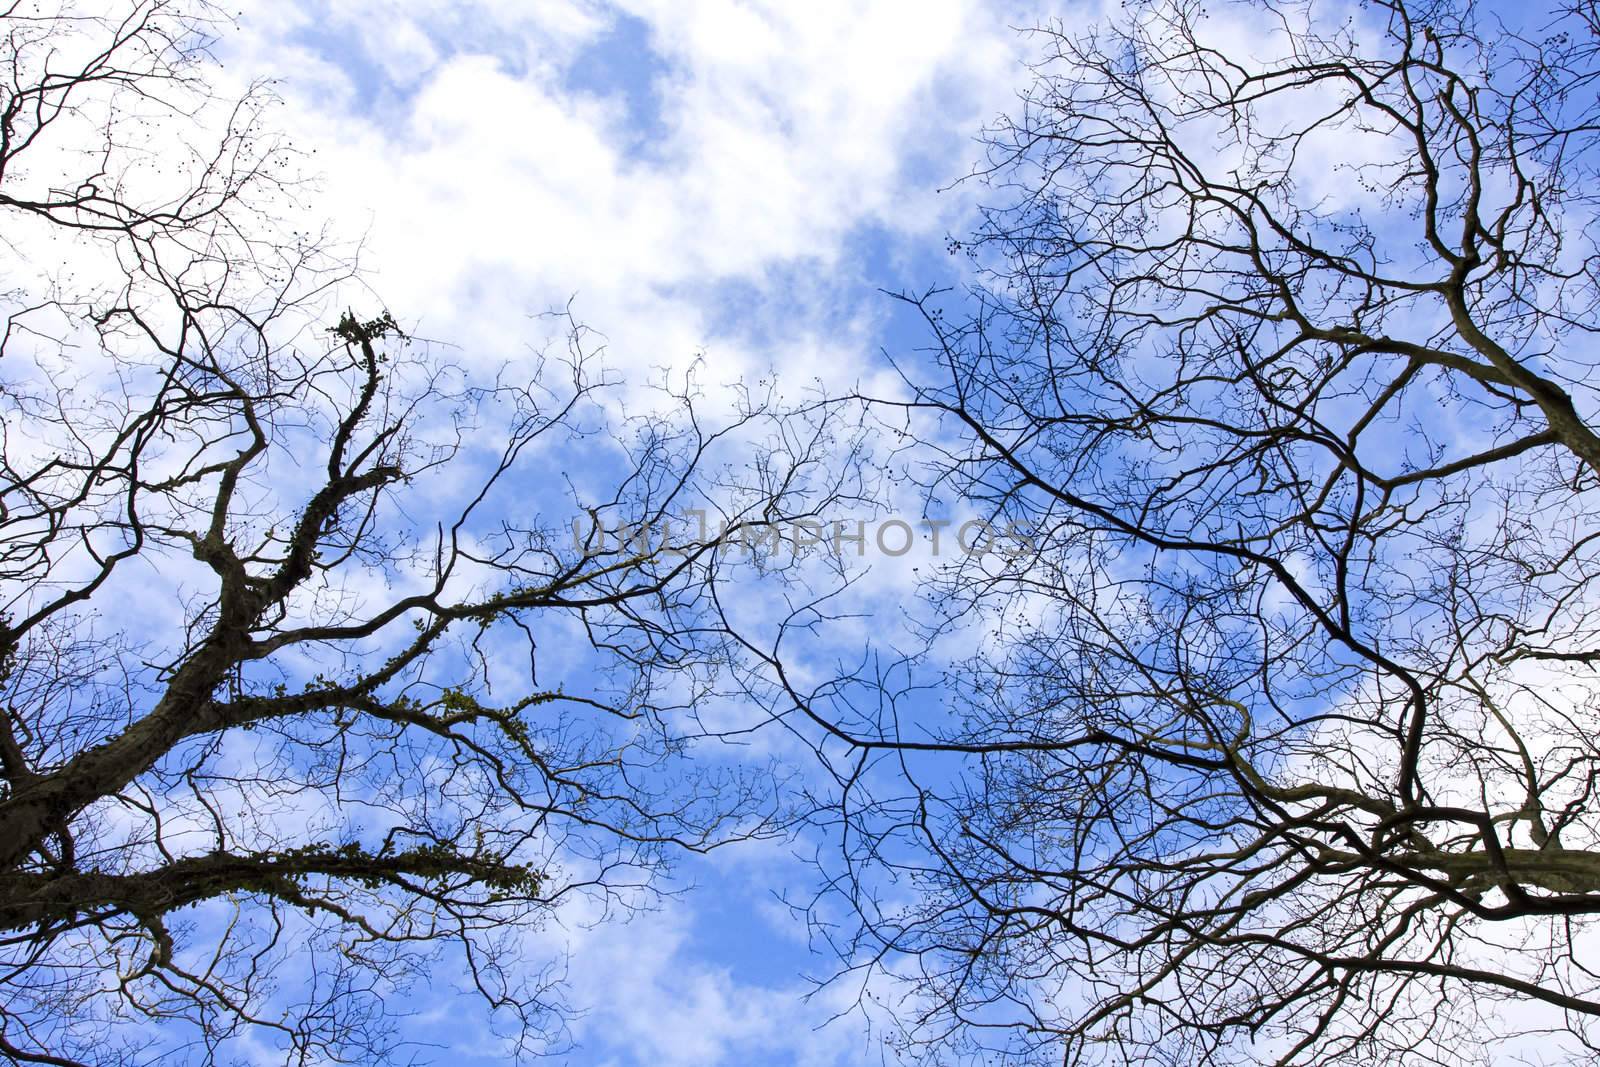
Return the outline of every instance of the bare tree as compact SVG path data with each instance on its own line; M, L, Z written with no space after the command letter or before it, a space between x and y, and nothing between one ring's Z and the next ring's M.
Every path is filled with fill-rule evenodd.
M928 448L931 498L964 498L1033 530L1036 555L975 555L934 580L934 637L989 627L981 649L924 689L921 660L793 696L825 731L818 743L844 786L826 813L846 837L818 923L842 900L856 916L854 937L830 931L851 964L907 977L906 1047L989 1062L1458 1064L1519 1056L1589 1060L1600 1048L1594 917L1600 910L1600 665L1596 381L1600 15L1590 3L1509 14L1453 3L1199 5L1181 1L1140 4L1087 32L1052 26L1018 114L991 131L984 180L995 201L967 249L986 279L969 297L911 296L938 341L928 360L903 364L912 399L882 400Z
M714 428L694 413L692 383L677 386L665 415L609 423L593 336L569 322L555 351L486 381L404 334L391 316L328 315L352 276L332 245L301 230L307 210L292 151L263 120L266 92L226 107L208 88L209 11L141 0L121 15L17 3L0 12L0 202L9 275L0 366L0 585L4 598L0 648L0 1059L25 1063L223 1062L264 1043L294 1062L376 1062L409 1053L393 1022L411 986L476 990L513 1055L545 1048L560 997L549 953L528 936L563 896L591 890L614 907L633 906L673 855L766 831L774 800L767 770L678 759L701 734L697 712L729 685L734 651L709 592L741 522L782 520L821 505L807 479L827 440L824 424L768 421L763 399L749 396ZM663 539L660 525L694 508L720 509L726 528ZM535 513L569 499L583 523ZM622 523L657 535L614 537Z

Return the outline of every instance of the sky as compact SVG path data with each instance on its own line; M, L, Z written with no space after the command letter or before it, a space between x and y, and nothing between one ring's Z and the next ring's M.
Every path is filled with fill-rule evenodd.
M977 160L979 129L1016 99L1030 42L1018 30L1044 15L1028 5L947 0L908 4L539 0L473 2L248 2L217 51L236 88L268 78L283 101L273 123L289 132L319 181L313 204L339 237L356 244L371 292L412 334L449 344L468 366L513 364L544 338L539 313L566 305L607 343L607 363L631 383L699 361L711 387L772 374L796 388L818 376L836 386L883 381L886 354L903 353L924 340L881 291L959 284L961 265L945 252L945 236L964 232L977 190L955 183ZM593 923L580 901L540 935L554 959L565 954L573 1050L555 1061L621 1067L860 1064L882 1059L882 1033L851 1007L860 991L844 983L810 994L833 961L809 952L804 925L777 894L806 884L808 869L787 844L769 842L683 862L673 899L627 924ZM451 1050L450 1063L497 1062L494 1042L449 995L419 999L411 1035ZM1057 7L1048 13L1072 19L1088 9Z
M227 100L267 81L280 102L267 121L294 141L311 181L296 212L360 258L363 286L351 288L361 319L388 310L407 333L449 350L450 358L485 375L528 367L559 327L543 314L566 306L591 331L631 413L660 400L646 383L693 372L706 389L701 411L731 402L733 383L776 381L789 398L814 390L894 393L890 361L913 358L928 332L886 292L962 286L969 265L946 246L971 228L982 184L962 181L981 154L981 128L1015 104L1035 42L1018 29L1051 17L1086 26L1111 6L1098 0L827 3L539 0L379 2L375 0L245 0L216 43L218 95ZM903 989L847 979L819 986L838 962L812 945L799 911L817 882L810 841L764 840L683 858L658 905L625 923L574 896L529 938L535 958L549 961L572 1013L553 1063L610 1067L740 1064L818 1067L893 1062L878 1001ZM460 975L441 965L435 985L392 1007L413 1013L402 1029L424 1060L468 1065L503 1062L502 1045L474 1001L453 992ZM917 590L914 560L877 557L855 592L879 609L829 628L838 647L892 646L896 602ZM1364 194L1337 165L1361 158L1362 143L1340 135L1300 146L1327 165L1309 167L1308 195L1356 204ZM560 489L561 476L602 476L604 461L563 450L527 489ZM749 739L751 757L809 755L774 729ZM1256 48L1262 38L1248 18L1217 21L1240 48ZM259 1063L281 1063L282 1052L261 1046ZM541 673L562 653L540 648Z

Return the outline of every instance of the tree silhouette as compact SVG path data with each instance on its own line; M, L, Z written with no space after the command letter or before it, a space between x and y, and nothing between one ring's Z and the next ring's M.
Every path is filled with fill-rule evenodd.
M991 131L981 174L993 203L965 250L984 276L970 297L908 296L938 342L927 361L902 364L913 396L875 403L927 446L930 498L963 498L1034 531L1037 556L959 559L932 582L933 639L988 628L976 651L924 689L917 661L792 696L825 731L818 744L842 785L823 815L845 838L814 916L853 968L879 965L912 983L903 1006L907 1051L1044 1063L1464 1063L1523 1053L1592 1057L1600 1039L1592 918L1600 909L1596 486L1596 134L1600 20L1592 3L1502 14L1452 3L1196 5L1141 3L1093 30L1041 29L1045 50L1017 113Z
M527 936L564 896L590 891L612 909L633 907L673 855L769 831L775 799L766 770L687 762L704 702L738 689L731 642L710 592L742 523L806 516L827 497L809 477L829 436L825 420L773 422L765 399L748 396L716 426L694 410L692 382L669 391L662 415L616 420L592 334L564 319L554 350L488 378L403 335L393 317L331 312L355 276L334 245L303 221L314 207L290 146L272 132L263 89L232 105L210 90L213 11L143 0L120 15L16 3L0 14L0 212L7 220L0 468L0 692L0 1056L22 1063L232 1062L243 1046L276 1048L292 1062L376 1062L410 1055L393 1023L409 987L480 993L509 1056L550 1047L561 1006L555 962ZM609 536L616 526L655 527L696 507L720 511L716 533L672 539ZM584 523L534 513L566 501Z

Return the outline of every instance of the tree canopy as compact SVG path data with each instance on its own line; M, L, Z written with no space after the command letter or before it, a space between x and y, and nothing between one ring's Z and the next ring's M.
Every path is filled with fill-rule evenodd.
M975 175L990 203L975 234L951 243L982 275L971 293L907 295L936 345L900 366L913 395L874 400L892 425L926 443L929 499L963 499L1032 528L1041 552L1009 563L961 561L932 580L929 621L936 638L968 632L979 650L943 673L942 698L873 677L796 698L837 731L822 745L842 783L832 817L849 843L818 914L842 904L859 918L840 948L849 964L908 977L906 1047L975 1061L1149 1063L1459 1063L1529 1052L1523 1035L1582 1059L1600 1039L1592 918L1600 909L1597 728L1595 337L1600 296L1595 217L1600 20L1589 3L1513 12L1447 2L1197 4L1142 2L1087 30L1050 25L1018 110L987 133L987 161Z
M693 381L669 385L649 417L620 417L595 336L558 314L548 347L503 372L407 336L388 311L357 315L339 301L376 302L331 230L321 230L296 149L271 126L266 88L233 102L213 92L209 8L142 0L119 16L15 5L0 13L0 211L7 233L0 380L0 1058L22 1063L234 1062L244 1046L275 1049L290 1062L374 1062L411 1056L393 1024L409 989L451 986L477 992L509 1055L548 1051L560 1042L559 959L529 937L562 898L586 892L625 912L641 903L673 856L771 832L776 802L768 768L688 761L704 707L742 691L711 588L742 522L807 515L828 496L806 477L822 455L826 421L787 420L778 435L765 398L748 394L716 423L695 411ZM650 525L700 506L721 515L715 532L666 542L607 536L621 524Z

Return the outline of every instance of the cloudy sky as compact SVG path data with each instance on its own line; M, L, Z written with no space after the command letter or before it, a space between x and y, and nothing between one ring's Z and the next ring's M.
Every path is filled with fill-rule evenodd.
M960 280L943 238L963 231L976 190L951 184L974 164L977 131L1015 98L1029 41L1015 29L1042 17L1028 6L958 0L870 3L491 0L480 2L278 1L250 4L220 50L233 79L274 78L285 105L276 116L321 176L317 207L345 239L362 241L362 263L376 295L412 333L458 346L461 359L490 367L515 359L541 338L536 314L572 301L577 316L607 339L609 365L636 379L701 358L712 385L777 372L786 383L821 375L838 385L883 373L882 355L917 343L880 289L921 289ZM853 1013L824 1026L861 992L845 983L803 1000L830 961L809 955L804 928L774 894L808 874L785 846L756 846L683 865L681 883L695 889L631 924L589 927L580 907L547 933L553 955L568 951L574 1064L854 1064L878 1061L881 1036ZM447 995L418 1005L417 1035L494 1063L494 1040L465 1028L458 1006ZM1086 7L1053 11L1081 18Z

